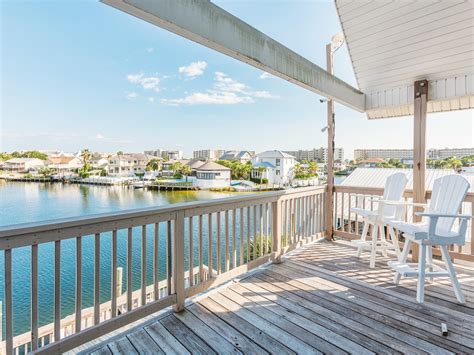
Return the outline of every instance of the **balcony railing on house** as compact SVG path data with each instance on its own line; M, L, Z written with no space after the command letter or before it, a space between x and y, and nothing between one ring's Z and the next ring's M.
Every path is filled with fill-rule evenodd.
M289 251L324 235L326 185L285 191L280 191L183 204L47 222L6 227L0 229L0 250L4 252L5 328L6 339L2 344L5 354L21 354L30 351L41 353L64 352L172 305L178 310L182 309L186 299L272 260L277 262L281 255ZM21 248L29 248L31 261L30 298L30 330L22 335L16 330L15 321L19 309L15 303L13 276L20 260L15 259L15 251ZM39 296L43 286L39 279L39 263L53 263L54 276L53 305L54 313L51 324L40 324ZM73 311L63 315L63 303L70 300L62 300L64 277L74 278ZM84 281L93 284L93 305L83 309ZM104 302L104 267L109 270L110 284ZM123 267L125 279L123 288L118 274L119 264ZM72 274L65 275L62 271L66 264L74 266ZM51 245L48 251L39 250L42 245ZM94 275L87 281L83 275ZM90 251L91 259L85 256ZM138 255L140 260L134 263Z

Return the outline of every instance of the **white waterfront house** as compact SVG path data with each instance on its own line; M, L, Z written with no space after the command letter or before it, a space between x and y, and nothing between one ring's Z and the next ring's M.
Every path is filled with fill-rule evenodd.
M287 185L292 178L296 161L296 157L278 150L270 150L258 154L252 159L253 169L251 172L251 177L255 179L260 179L262 175L263 179L267 179L269 184Z
M59 156L53 156L49 157L45 164L49 167L47 168L55 169L59 174L73 171L73 170L81 168L83 164L82 160L80 158L73 156L68 156L63 155Z
M252 155L247 151L227 151L218 159L221 160L238 161L242 163L245 163L252 160Z
M141 174L145 173L147 164L151 158L147 155L142 153L126 153L124 154L116 154L112 156L109 160L109 164L108 169L109 175L126 176L138 173Z
M196 186L202 189L216 188L229 187L231 182L231 169L219 164L212 162L207 162L196 168Z
M32 170L36 170L44 166L44 161L40 159L36 158L13 158L6 161L3 166L3 169L8 171L23 172L27 172Z

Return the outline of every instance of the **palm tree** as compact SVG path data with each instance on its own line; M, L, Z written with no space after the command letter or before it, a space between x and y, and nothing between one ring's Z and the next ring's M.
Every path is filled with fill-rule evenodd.
M262 167L258 167L257 171L260 173L260 185L262 185L263 181L263 173L265 173L267 169L268 168L264 167L260 166Z
M160 167L160 163L159 159L151 159L147 164L146 170L147 169L149 171L158 171Z
M308 163L308 171L311 176L317 176L318 166L316 162L314 161L312 161Z
M47 167L41 167L43 168L39 169L39 173L44 177L46 178L47 176L52 174L52 169L51 169Z
M179 175L182 175L183 164L182 163L178 161L179 162L174 162L171 166L171 168L175 177Z
M92 157L92 155L89 149L83 149L81 152L80 156L81 156L84 162L82 169L83 172L86 173L90 170L89 161Z
M182 165L181 172L181 174L185 176L186 182L188 181L188 176L192 174L192 168L188 165Z

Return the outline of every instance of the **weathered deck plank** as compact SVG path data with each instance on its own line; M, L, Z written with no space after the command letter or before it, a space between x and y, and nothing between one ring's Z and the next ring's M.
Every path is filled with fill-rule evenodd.
M415 281L405 279L398 287L392 284L392 272L386 265L388 258L378 255L375 269L369 269L366 260L355 258L354 249L341 243L324 242L311 244L289 255L283 263L273 265L211 293L190 306L182 313L164 315L141 328L132 330L93 346L86 352L92 354L155 353L177 354L250 353L274 353L283 354L306 353L356 353L360 354L383 353L435 353L439 354L462 353L474 353L474 273L465 268L460 270L459 276L467 301L466 305L458 305L448 282L443 280L427 285L426 303L422 305L415 302ZM448 324L449 334L446 338L441 335L440 326L442 322Z

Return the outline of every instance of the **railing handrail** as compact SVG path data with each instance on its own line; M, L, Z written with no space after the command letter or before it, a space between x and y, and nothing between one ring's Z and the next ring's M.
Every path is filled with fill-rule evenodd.
M62 218L48 221L17 224L0 226L0 250L8 249L65 239L78 235L83 236L102 231L100 227L104 223L103 230L127 228L133 225L140 226L146 223L153 223L149 218L162 217L156 221L173 219L177 211L184 211L186 217L193 216L193 210L198 208L201 214L204 208L222 207L228 205L235 207L240 203L246 204L257 201L273 202L282 197L303 194L313 191L325 190L327 185L319 185L294 189L265 192L242 196L227 197L205 201L197 201L161 206L135 209L77 217ZM25 238L33 235L38 238L33 242ZM74 231L75 235L68 234L69 230ZM110 228L110 224L115 224L115 228ZM124 221L126 225L119 224Z

